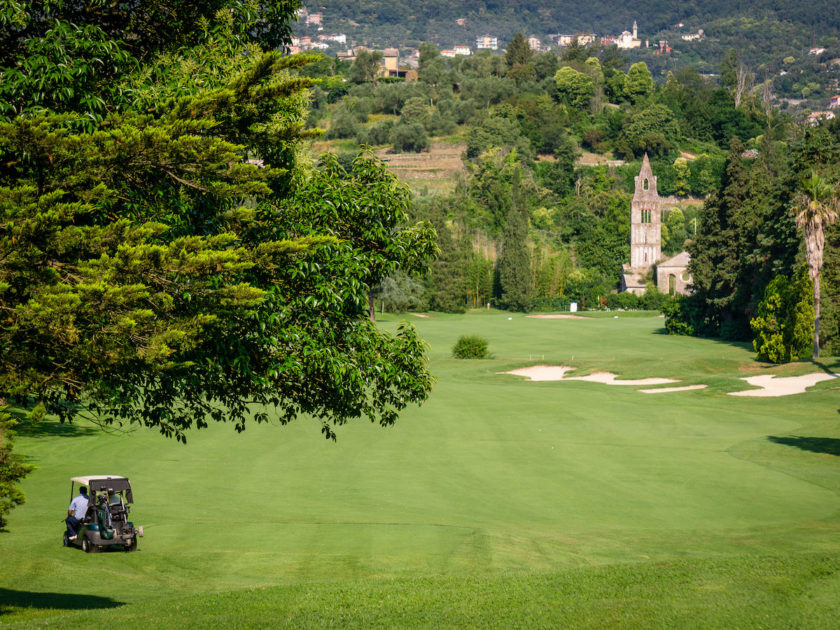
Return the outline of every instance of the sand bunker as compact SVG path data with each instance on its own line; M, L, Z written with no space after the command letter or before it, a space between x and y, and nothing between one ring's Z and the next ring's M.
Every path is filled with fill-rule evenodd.
M526 377L532 381L580 381L595 382L610 385L636 386L653 385L661 385L680 382L678 380L665 378L652 378L619 380L618 375L608 372L599 372L584 376L569 377L565 375L576 368L567 366L536 365L500 373ZM820 382L836 378L836 374L814 373L795 377L778 377L774 375L766 375L742 378L749 384L761 388L729 393L734 396L773 397L804 393L807 388ZM698 384L693 385L637 390L643 393L654 394L686 391L704 389L708 385Z
M565 377L566 373L576 368L564 366L538 365L505 372L503 373L526 377L533 381L581 381L596 382L611 385L627 385L631 386L644 385L658 385L679 382L673 379L661 378L632 379L628 380L617 380L618 375L607 372L600 372L585 376L577 377Z
M707 385L703 384L696 385L682 386L673 387L650 389L642 389L637 391L648 394L654 394L675 392L697 390L707 388Z
M536 365L529 367L523 368L501 373L504 374L509 374L526 377L533 381L554 381L563 380L564 374L575 369L574 367L560 366Z
M539 314L537 315L527 315L526 318L547 319L590 319L579 315L567 314Z
M754 386L762 388L728 393L734 396L765 397L774 397L805 393L807 388L820 382L833 379L837 375L822 373L814 373L795 377L778 377L774 375L764 375L744 378L740 379Z
M407 314L420 318L428 318L431 316L427 315L429 314L412 312Z
M625 385L629 386L650 385L659 385L679 382L678 380L665 378L651 378L639 379L617 380L618 375L607 372L598 372L590 375L578 377L570 377L563 380L575 380L601 383L609 385Z

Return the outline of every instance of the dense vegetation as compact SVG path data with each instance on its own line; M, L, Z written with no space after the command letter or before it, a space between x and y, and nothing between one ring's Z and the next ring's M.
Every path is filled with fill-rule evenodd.
M840 123L789 131L792 135L781 142L763 141L754 155L745 153L741 144L733 143L719 188L708 198L699 219L703 228L689 246L695 292L680 303L670 315L686 332L735 339L751 339L750 321L756 316L766 318L766 309L759 309L759 304L772 280L779 275L792 278L796 269L805 261L805 253L794 219L797 208L796 197L810 173L818 173L831 183L830 190L836 200L838 193L840 145ZM837 254L838 228L836 223L825 229L826 252L822 270L822 306L820 343L831 353L840 349L838 284L840 280L840 267ZM799 343L789 343L782 354L789 354ZM769 356L756 347L760 355Z
M417 83L358 81L337 95L330 87L345 69L332 62L313 98L318 107L309 123L343 128L350 112L355 115L343 137L373 144L389 144L393 151L424 151L433 137L457 132L465 141L464 161L466 172L451 195L418 198L414 212L436 225L442 254L424 281L424 293L412 292L412 304L450 311L491 303L516 310L564 308L573 300L587 307L659 308L666 300L653 289L643 298L615 294L622 264L629 259L629 200L641 156L650 155L661 194L677 197L663 219L663 255L689 250L697 292L689 301L667 305L670 330L738 339L753 339L751 324L768 283L777 275L789 275L805 260L793 214L801 179L814 168L832 185L839 180L832 163L838 146L837 125L803 128L773 106L766 89L749 89L738 53L727 51L719 68L720 79L711 79L688 67L669 73L662 84L655 82L647 66L611 49L568 47L558 59L555 53L534 54L519 33L503 55L483 52L472 57L445 59L429 44L422 45ZM833 249L836 228L828 228L825 277L822 347L835 348L838 339L836 254ZM581 151L619 160L603 166L575 165ZM789 348L781 356L803 356ZM696 200L709 196L702 210Z
M544 46L551 43L547 35L557 33L593 32L599 36L618 35L638 20L640 38L651 46L626 51L633 61L645 61L657 82L664 82L668 72L689 66L704 74L719 74L721 63L736 50L747 88L767 92L781 108L824 110L840 78L840 65L832 61L840 58L840 22L829 0L793 4L757 0L741 3L711 2L665 3L660 0L628 4L603 0L581 6L574 3L537 0L520 3L451 3L428 0L424 2L325 2L308 8L322 12L326 32L342 31L349 37L347 45L335 45L335 50L347 48L353 42L374 47L395 46L406 52L427 41L448 49L457 44L473 46L475 37L488 33L497 36L501 50L510 46L517 31L542 38ZM320 32L302 22L295 27L298 33L315 36ZM705 35L698 40L684 41L681 36L703 29ZM667 54L659 54L658 45L662 40L672 48ZM818 54L808 54L810 47L817 46Z
M444 59L432 45L422 45L418 82L352 82L352 69L322 61L322 84L314 88L311 123L328 127L327 135L391 147L392 151L423 151L433 137L457 132L466 145L463 157L466 173L452 194L417 198L414 213L436 226L441 254L425 281L424 305L444 311L494 304L518 310L559 308L574 300L587 306L638 307L641 302L632 296L608 297L616 289L622 264L629 259L629 204L640 160L646 152L651 157L662 194L688 199L710 194L719 180L732 137L754 146L766 129L784 127L784 121L752 94L744 97L740 107L735 107L732 88L718 85L688 68L670 75L664 85L656 85L645 63L630 63L613 49L595 51L573 46L559 59L554 53L534 54L519 35L504 56L486 52L467 58ZM678 254L696 228L697 202L669 210L663 225L664 253ZM609 166L577 166L576 160L581 151L618 159ZM351 78L340 95L332 88L343 71ZM659 300L650 296L641 304L658 308ZM418 139L409 147L407 135Z
M817 0L806 3L782 3L769 0L749 0L735 4L721 0L692 0L676 3L659 0L643 0L627 3L616 0L595 0L583 6L571 0L498 0L489 2L473 0L458 2L439 0L360 0L322 0L306 6L312 11L323 11L328 28L350 29L352 21L360 25L357 32L368 34L373 40L431 41L446 44L461 42L471 44L475 36L489 32L508 42L517 31L542 35L553 33L594 32L600 34L617 34L629 28L636 19L645 33L652 36L681 22L694 29L713 21L736 17L769 18L776 22L799 25L808 31L837 35L840 23L832 0ZM462 26L455 22L462 17L467 22Z
M28 4L3 12L4 77L20 72L20 80L5 84L0 105L0 400L30 411L33 420L50 412L69 422L83 415L103 425L143 425L184 441L187 429L217 421L231 422L240 432L248 421L287 423L304 413L320 420L324 436L334 437L334 427L361 416L389 426L407 404L423 402L432 388L423 345L410 325L388 335L369 321L371 292L389 273L421 271L435 252L433 233L427 224L408 225L408 191L372 157L360 154L348 170L328 156L316 166L299 161L297 146L310 133L303 130L309 79L297 74L308 58L284 56L272 49L288 37L286 26L296 3L283 1L261 5L233 0L200 8L192 2L168 3L172 32L149 28L143 7L93 3L105 13L66 15L75 3ZM97 67L126 41L124 66L112 66L111 80L89 84L74 78L83 68L95 79ZM19 497L7 488L6 451L10 442L3 440L0 512ZM56 35L62 28L73 35L72 45ZM283 19L264 33L265 20ZM65 88L44 89L52 80ZM1 439L11 426L3 419Z

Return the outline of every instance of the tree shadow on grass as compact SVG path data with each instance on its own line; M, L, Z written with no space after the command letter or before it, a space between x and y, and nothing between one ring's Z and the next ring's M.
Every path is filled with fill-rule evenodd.
M794 436L784 437L772 436L768 436L768 440L775 443L798 448L802 450L818 453L828 454L836 456L840 456L840 439L836 438L829 438Z
M63 423L52 420L45 420L38 422L33 422L28 420L24 420L13 429L18 436L25 437L82 437L91 435L97 432L95 428L77 423L71 423L67 422Z
M829 366L826 362L818 360L810 360L813 364L827 374L834 376L837 376L836 370L838 366L836 360L832 362L832 366Z
M61 593L18 591L0 588L0 617L12 613L21 608L69 610L103 609L120 607L126 604L107 597L92 595Z
M697 335L671 335L664 326L663 327L655 330L652 334L679 337L684 337L707 341L729 346L750 351L753 352L752 342L739 340L727 339L720 337L709 337Z

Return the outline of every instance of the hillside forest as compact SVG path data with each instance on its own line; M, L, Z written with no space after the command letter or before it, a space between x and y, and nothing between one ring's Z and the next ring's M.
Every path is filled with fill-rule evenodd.
M406 54L426 41L444 49L459 45L473 46L476 37L489 34L498 38L499 50L505 50L517 32L536 37L547 47L553 45L550 35L591 33L597 36L617 36L637 21L642 47L624 51L631 62L645 61L657 82L664 81L668 72L691 66L703 75L718 75L721 61L735 48L751 84L769 90L778 108L824 110L828 98L835 93L840 72L840 20L833 2L784 3L759 0L744 2L689 2L671 3L655 0L627 3L610 0L598 0L581 7L577 2L534 0L522 2L447 2L440 0L405 2L327 0L306 7L322 15L321 26L308 25L305 20L295 25L295 33L314 37L322 33L345 33L347 44L332 46L331 54L358 44L377 49L394 46ZM659 49L659 42L668 43L665 55Z
M378 289L378 307L387 310L426 309L454 311L491 305L518 310L565 308L573 301L586 308L671 308L671 330L746 340L754 338L750 324L773 277L793 274L805 261L792 211L794 199L804 177L813 170L836 183L840 125L803 126L771 105L762 90L740 90L738 54L731 50L721 65L719 81L684 67L657 83L644 62L631 63L614 49L571 47L562 55L532 52L519 34L503 56L483 51L472 57L443 58L434 46L422 45L417 82L379 81L363 71L364 53L350 66L324 56L305 70L319 81L313 89L308 125L324 128L340 159L349 164L358 147L367 144L389 153L424 152L435 142L461 143L463 169L452 189L439 195L416 189L413 213L435 224L441 254L426 277L391 276ZM629 212L634 180L644 154L649 155L661 195L669 198L662 226L663 256L690 251L696 294L678 310L652 286L643 298L617 292L622 264L629 261ZM838 348L838 234L836 225L828 231L823 282L822 345Z

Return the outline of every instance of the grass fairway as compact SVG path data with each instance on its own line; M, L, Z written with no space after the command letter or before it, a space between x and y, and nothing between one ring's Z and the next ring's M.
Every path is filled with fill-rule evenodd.
M382 429L361 419L340 430L337 444L323 441L317 423L301 420L288 427L252 426L242 435L223 425L191 434L186 448L148 431L109 435L86 425L24 427L17 445L39 467L23 484L29 501L11 514L10 533L0 534L0 627L82 627L94 624L132 628L329 626L336 627L836 627L840 603L840 379L820 383L803 395L775 398L736 398L726 393L750 387L738 378L767 373L792 376L820 369L809 362L774 368L755 363L748 346L661 335L662 319L624 314L546 321L494 312L410 319L430 343L431 367L439 380L427 405L408 410L394 428ZM59 544L72 474L127 474L135 487L134 521L146 527L139 553L86 554ZM498 372L539 363L574 366L582 373L607 370L627 378L668 377L709 388L652 396L627 388L587 382L531 382ZM488 337L494 359L462 362L448 357L456 338L466 332ZM840 372L840 361L831 357L823 366Z

